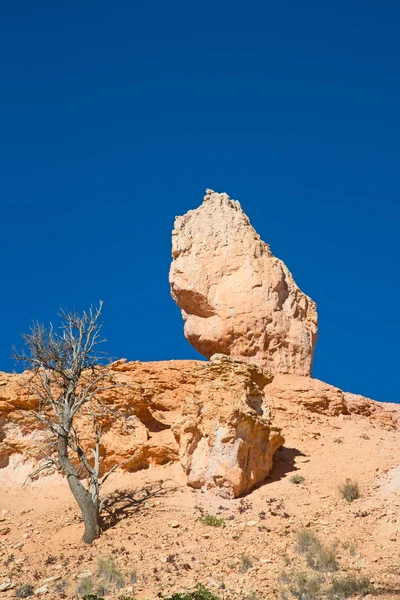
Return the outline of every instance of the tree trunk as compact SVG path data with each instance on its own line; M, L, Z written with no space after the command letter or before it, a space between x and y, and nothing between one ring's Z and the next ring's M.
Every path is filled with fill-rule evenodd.
M90 544L100 536L100 527L99 522L100 518L98 502L93 502L90 494L84 487L79 478L77 470L71 462L68 455L68 434L58 435L58 455L61 466L65 474L72 493L81 511L85 527L83 538L83 542Z

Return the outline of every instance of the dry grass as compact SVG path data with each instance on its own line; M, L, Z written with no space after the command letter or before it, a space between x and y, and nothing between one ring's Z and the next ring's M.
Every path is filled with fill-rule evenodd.
M124 579L122 575L118 570L114 562L111 558L98 558L98 573L99 577L108 583L115 585L117 589L121 589L125 584ZM107 591L102 591L101 593L105 594Z
M243 554L241 558L241 569L240 569L242 573L246 573L253 565L253 562L250 556Z
M298 533L297 546L297 550L303 554L305 554L306 561L308 566L317 571L328 572L332 572L338 570L338 565L336 557L336 547L332 546L328 547L323 545L319 539L310 531L306 530L302 530Z
M369 578L364 576L350 575L344 575L346 576L337 577L332 579L331 585L328 591L328 597L333 600L342 600L356 595L361 596L365 596L366 594L373 593L374 590Z
M289 575L285 573L282 578L287 587L283 587L281 590L281 596L282 600L286 600L289 596L289 595L300 600L318 600L320 596L323 579L316 574L299 571L296 571Z
M360 498L360 492L358 483L353 481L350 479L346 479L345 483L341 486L339 488L341 494L346 501L351 503L354 500Z

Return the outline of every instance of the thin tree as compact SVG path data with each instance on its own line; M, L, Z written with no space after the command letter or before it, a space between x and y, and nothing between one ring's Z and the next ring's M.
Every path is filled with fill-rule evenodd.
M29 391L38 399L38 407L34 414L46 432L46 439L41 449L44 458L39 467L31 476L36 476L39 472L56 467L66 478L72 493L81 511L85 527L83 541L90 544L100 536L100 515L101 511L100 488L111 474L120 464L115 465L102 475L100 454L102 417L111 410L101 401L101 393L120 385L113 381L111 371L105 363L105 353L99 352L98 347L105 341L101 336L100 318L103 304L102 300L97 309L91 308L81 314L61 310L61 327L56 330L51 324L47 329L39 322L34 323L29 334L22 335L26 347L21 353L14 350L14 358L24 363L29 371ZM79 424L84 423L85 438L80 435L77 417L79 413ZM87 438L87 430L90 423L91 438Z

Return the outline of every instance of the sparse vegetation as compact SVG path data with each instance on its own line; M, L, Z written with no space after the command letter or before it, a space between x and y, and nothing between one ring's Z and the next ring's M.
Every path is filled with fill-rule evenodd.
M68 581L64 580L58 582L55 588L55 592L57 593L59 598L65 598L67 597L66 590L69 585Z
M224 518L219 518L214 515L212 515L208 513L204 513L203 515L199 517L199 521L203 524L209 526L216 527L220 527L224 526L225 520Z
M293 483L297 485L303 483L304 483L305 479L303 476L299 475L293 475L290 480Z
M79 579L77 587L77 594L81 596L86 600L88 600L93 593L94 587L93 579L91 576L87 576Z
M137 578L137 573L136 569L132 571L130 575L129 580L131 584L135 584L137 582L138 576Z
M251 510L252 506L252 504L249 500L242 498L239 503L238 511L241 513L243 513L249 510Z
M366 594L373 593L373 587L369 578L364 576L359 576L351 574L352 575L347 575L333 578L328 593L328 597L333 600L342 600L350 597L351 596L358 595L365 596Z
M338 565L336 557L336 549L334 546L327 548L321 544L313 548L307 553L306 558L308 566L317 571L330 572L338 570Z
M241 571L242 573L246 573L253 565L253 562L250 556L243 554L241 558Z
M222 600L203 585L198 583L193 590L182 593L176 593L168 597L164 597L163 600Z
M125 584L123 575L118 570L113 559L109 558L98 558L98 576L106 582L115 585L117 589L121 589ZM106 594L108 592L104 591L100 593Z
M358 483L353 481L350 479L346 479L345 483L341 486L339 488L341 494L346 501L350 503L359 498L360 496L360 492Z
M316 536L311 531L305 530L301 530L298 534L297 547L298 551L305 554L307 565L313 569L318 571L331 572L338 570L338 565L336 557L336 546L325 547Z
M34 587L30 584L24 584L17 590L16 595L17 598L26 598L32 596L34 593Z
M96 593L102 595L100 596L106 595L110 592L109 591L107 587L104 583L101 582L96 585Z
M355 556L357 553L357 547L355 543L353 542L343 542L343 544L342 544L344 549L348 550L351 556Z
M300 600L318 600L323 580L320 576L303 572L299 572L295 571L291 576L286 576L285 582L288 583L288 589L291 595ZM287 598L287 591L285 588L282 592L282 597Z
M333 441L335 443L340 444L344 443L344 439L341 437L336 437L338 438L334 438Z
M317 538L311 530L307 529L303 529L298 532L297 537L297 543L296 548L298 552L303 553L307 552L312 545L319 543Z

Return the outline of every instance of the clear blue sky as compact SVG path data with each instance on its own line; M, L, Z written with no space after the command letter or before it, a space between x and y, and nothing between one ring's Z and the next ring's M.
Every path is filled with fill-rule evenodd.
M29 327L30 319L53 320L59 305L82 308L103 298L108 349L114 356L145 360L198 357L184 338L180 313L169 294L170 237L174 216L200 205L206 187L226 192L239 201L263 239L269 242L274 253L286 262L300 287L319 303L320 329L313 375L348 390L381 400L400 401L398 384L400 325L399 228L400 157L399 4L394 1L229 2L31 1L2 2L0 10L0 185L1 223L0 370L11 370L10 348Z

